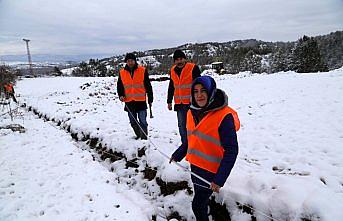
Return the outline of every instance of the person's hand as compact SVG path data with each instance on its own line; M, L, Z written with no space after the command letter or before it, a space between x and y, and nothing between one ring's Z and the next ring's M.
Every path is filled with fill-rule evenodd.
M123 102L125 98L124 96L120 96L119 99L122 103Z
M168 110L172 110L172 103L168 103Z
M210 186L210 189L214 192L220 193L219 192L219 191L221 187L216 184L212 182Z

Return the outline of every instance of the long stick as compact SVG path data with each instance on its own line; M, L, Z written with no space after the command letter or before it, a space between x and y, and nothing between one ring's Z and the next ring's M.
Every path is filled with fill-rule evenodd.
M153 118L152 109L152 104L150 102L149 104L150 118Z

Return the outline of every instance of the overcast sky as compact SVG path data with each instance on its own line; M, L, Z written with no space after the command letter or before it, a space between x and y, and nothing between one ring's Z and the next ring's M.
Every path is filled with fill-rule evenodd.
M120 54L136 50L145 50L150 49L172 47L187 43L199 43L211 41L222 42L234 40L253 38L268 41L293 41L305 34L311 36L327 34L333 31L343 30L343 0L201 0L101 0L97 1L79 0L0 0L0 55L17 54L26 54L26 48L22 38L31 39L30 46L32 54L64 54L68 55L85 54Z

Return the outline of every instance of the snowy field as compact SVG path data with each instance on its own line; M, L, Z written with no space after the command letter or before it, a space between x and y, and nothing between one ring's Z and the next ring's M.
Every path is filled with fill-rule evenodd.
M70 126L70 131L80 139L84 137L97 138L107 149L123 154L127 161L133 160L138 168L125 168L125 160L100 162L91 160L94 156L85 143L72 140L69 133L50 121L45 122L30 112L24 114L24 119L15 119L15 123L19 123L27 129L26 133L13 132L4 129L0 130L0 220L151 220L152 215L157 214L157 220L161 220L175 210L187 220L194 220L190 207L192 195L183 190L164 196L154 178L151 182L143 177L142 172L147 165L157 171L156 177L166 182L187 181L192 188L189 173L169 162L160 152L170 155L180 143L175 112L167 110L167 92L168 82L152 82L154 93L153 114L155 118L148 119L150 141L135 140L126 113L116 94L116 78L67 78L49 78L27 79L17 82L16 92L20 95L17 100L26 104L48 119L53 119L65 128ZM238 133L239 145L239 155L235 166L228 180L219 194L215 194L215 201L226 206L232 220L239 221L251 220L251 215L242 211L236 204L252 206L256 210L253 215L259 220L271 220L266 215L278 220L313 220L338 221L343 220L343 69L325 73L299 74L291 72L268 75L252 75L244 72L234 76L215 76L218 86L229 94L229 103L239 114L242 126ZM10 122L7 116L1 115L1 126ZM145 149L145 156L137 156L140 149ZM183 160L182 165L189 166Z

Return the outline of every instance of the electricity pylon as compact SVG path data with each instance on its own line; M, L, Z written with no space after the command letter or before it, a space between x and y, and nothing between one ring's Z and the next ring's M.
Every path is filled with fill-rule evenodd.
M22 40L26 42L27 51L29 66L30 74L33 75L32 63L31 56L29 48L29 41L31 40L27 39L24 39Z

